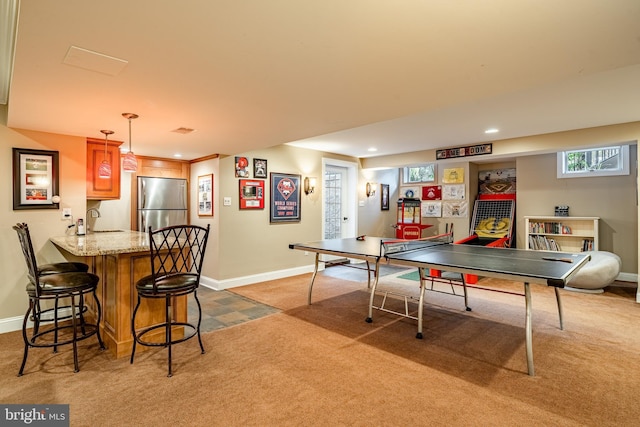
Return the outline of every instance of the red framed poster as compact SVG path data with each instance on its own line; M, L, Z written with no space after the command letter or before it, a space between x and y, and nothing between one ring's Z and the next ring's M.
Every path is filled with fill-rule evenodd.
M422 189L422 200L441 200L442 196L442 186L438 185L434 185L430 186L423 186Z
M239 196L240 209L264 209L264 180L257 180L239 179Z

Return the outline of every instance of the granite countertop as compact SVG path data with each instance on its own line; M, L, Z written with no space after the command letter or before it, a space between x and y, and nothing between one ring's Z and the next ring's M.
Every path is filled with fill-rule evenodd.
M102 232L92 232L83 236L74 235L70 235L51 237L50 240L56 246L76 256L84 257L150 251L148 233L133 231L104 231Z

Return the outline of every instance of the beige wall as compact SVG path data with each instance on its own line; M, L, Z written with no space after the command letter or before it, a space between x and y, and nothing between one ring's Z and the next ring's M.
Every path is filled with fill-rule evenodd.
M301 175L301 180L306 176L318 177L318 186L315 192L308 196L301 192L301 221L296 223L286 223L270 224L269 197L270 192L269 177L265 181L265 209L239 210L239 178L235 178L235 160L234 156L220 158L220 190L216 197L220 206L218 210L221 224L218 237L220 249L218 262L219 266L215 279L222 281L239 277L262 275L269 272L280 271L308 265L313 262L312 257L288 248L289 243L321 239L322 201L322 189L321 182L323 157L356 162L355 159L284 145L237 155L248 157L252 168L253 158L267 159L268 173L275 172ZM231 197L231 206L221 206L220 201L225 197Z
M220 185L221 177L219 171L220 158L215 158L200 162L192 163L190 171L190 189L189 193L190 201L190 224L206 227L210 223L210 232L203 267L202 275L206 278L217 278L219 274L220 243L219 236L222 198L219 197ZM214 204L213 209L213 216L198 216L198 176L208 175L213 173L213 200Z
M396 224L396 211L399 187L398 168L378 170L369 170L361 169L360 172L358 190L359 205L358 210L358 235L368 234L373 236L390 237L395 237L395 228L392 226ZM381 210L381 195L380 184L389 184L389 210L385 211ZM376 194L370 197L366 196L366 182L371 182L375 184Z
M557 179L556 174L556 154L546 154L533 156L525 156L517 158L517 245L520 249L525 247L523 215L554 215L554 206L559 205L569 205L569 216L583 216L600 217L599 226L599 250L614 252L622 258L622 273L637 273L638 245L638 233L635 174L623 176ZM630 157L635 160L637 145L631 147Z
M26 266L15 231L10 227L18 222L25 222L29 225L38 262L46 263L65 260L48 239L53 236L65 234L69 222L61 219L61 210L49 209L21 210L13 211L12 174L12 147L59 151L59 191L61 198L60 208L71 208L74 217L83 216L85 212L86 178L86 138L76 137L29 131L17 131L0 124L0 167L3 183L0 187L0 198L3 202L0 208L0 246L0 269L3 275L3 284L0 288L0 332L3 327L2 323L7 319L23 316L27 306L25 287L27 282Z

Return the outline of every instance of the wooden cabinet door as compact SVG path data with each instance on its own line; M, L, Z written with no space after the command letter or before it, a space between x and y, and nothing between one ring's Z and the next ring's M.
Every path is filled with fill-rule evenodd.
M87 183L86 198L89 200L105 200L120 199L120 176L121 172L120 161L120 153L119 146L123 143L118 141L108 141L105 158L105 144L104 140L91 138L87 138L87 158L86 185ZM111 164L111 179L98 178L98 169L101 163L105 159Z

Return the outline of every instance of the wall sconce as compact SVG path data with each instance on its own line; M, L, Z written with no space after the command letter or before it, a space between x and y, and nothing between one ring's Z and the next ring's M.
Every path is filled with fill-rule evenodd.
M367 182L366 185L366 195L367 197L371 197L375 195L376 190L375 189L375 183Z
M304 182L304 191L306 195L308 195L314 192L316 184L316 178L314 177L305 177Z

